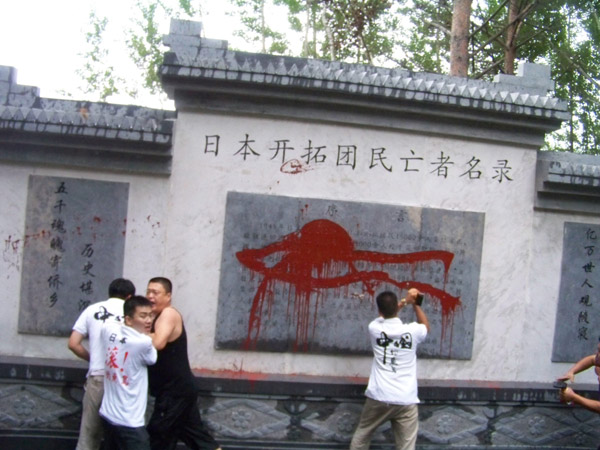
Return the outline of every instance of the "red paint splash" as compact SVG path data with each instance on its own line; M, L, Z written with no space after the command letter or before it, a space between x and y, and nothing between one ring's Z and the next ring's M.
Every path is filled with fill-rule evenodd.
M297 174L309 171L314 169L309 166L305 165L300 161L296 159L291 159L293 160L288 161L281 166L280 170L282 173L293 174Z
M296 323L296 339L293 350L308 351L311 316L313 334L316 322L318 305L327 298L323 291L327 289L345 289L347 296L350 284L361 282L367 294L374 296L378 284L389 283L401 289L414 287L438 300L441 306L442 318L442 343L448 326L452 327L454 314L460 303L460 299L426 283L393 280L384 270L357 270L355 263L363 261L380 265L391 264L410 264L414 273L415 265L432 261L441 261L444 265L444 286L447 281L449 269L455 254L445 251L426 251L404 254L392 254L370 251L356 251L351 237L343 227L329 220L321 219L309 222L298 231L284 236L282 240L258 249L244 249L236 254L239 262L263 278L254 297L250 313L247 337L244 346L247 350L256 348L264 314L270 315L274 300L276 283L284 283L289 286L288 311ZM265 260L274 255L282 257L278 262L269 267ZM313 309L310 301L313 294L315 298Z
M23 246L27 246L28 245L30 240L43 239L49 238L52 237L52 233L48 231L44 230L41 230L40 232L33 234L29 234L24 236L23 242Z

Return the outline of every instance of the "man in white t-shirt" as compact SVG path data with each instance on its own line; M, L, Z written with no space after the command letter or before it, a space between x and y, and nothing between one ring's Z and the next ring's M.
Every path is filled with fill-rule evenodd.
M148 392L148 377L147 366L156 363L158 353L152 344L150 333L153 321L152 303L145 297L134 296L124 302L124 324L110 324L102 329L101 336L105 352L104 394L99 413L104 420L105 432L105 441L103 450L150 450L149 436L145 428L145 416Z
M397 450L415 449L418 429L418 415L417 358L416 353L417 347L426 337L429 330L429 323L427 317L421 307L422 296L416 288L408 289L407 297L399 303L395 293L387 291L379 294L376 299L380 316L369 324L368 328L374 356L368 385L365 393L366 399L360 420L351 442L350 450L365 450L369 448L372 436L378 427L385 422L390 421L394 435ZM408 304L412 305L418 322L404 324L398 316L398 310Z
M68 343L68 347L75 355L89 362L89 366L82 405L82 415L78 440L76 450L99 450L101 444L103 432L102 422L98 413L102 399L104 387L104 349L100 342L100 332L105 325L111 323L123 323L123 302L135 294L135 286L130 280L119 278L112 281L108 289L109 299L104 301L92 304L85 309L74 324ZM83 340L88 337L89 351L83 344Z

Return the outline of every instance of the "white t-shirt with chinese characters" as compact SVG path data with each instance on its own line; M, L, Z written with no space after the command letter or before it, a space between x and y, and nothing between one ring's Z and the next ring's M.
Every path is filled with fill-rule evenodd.
M365 395L372 399L391 404L407 405L419 403L417 380L417 359L416 352L418 344L424 341L427 335L427 329L425 325L414 322L405 325L399 318L384 319L380 317L371 322L368 327L372 347L374 356L369 381Z
M128 325L110 324L103 328L101 337L105 352L105 365L104 394L99 414L114 425L130 427L144 427L148 392L148 381L147 366L155 363L157 359L157 351L153 346L150 336L140 333Z
M100 341L100 334L101 330L106 324L113 323L123 323L123 310L124 300L119 298L110 298L107 300L96 303L89 306L80 314L72 329L88 337L90 358L88 371L86 376L101 376L104 372L104 349Z

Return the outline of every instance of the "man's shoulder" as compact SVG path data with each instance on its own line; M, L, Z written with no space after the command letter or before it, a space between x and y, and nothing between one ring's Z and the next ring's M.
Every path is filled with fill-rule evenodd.
M374 319L369 323L369 327L374 326L378 326L383 323L383 319L384 320L382 317L378 317Z
M122 325L121 330L122 334L130 338L134 341L144 344L152 344L152 338L147 334L142 333L138 331L132 327L126 325ZM115 324L110 325L114 326Z
M181 314L177 309L172 306L168 306L162 310L159 316L159 318L163 318L170 321L183 323L183 318Z
M123 300L119 299L110 299L98 302L97 302L90 305L85 309L78 320L84 320L88 322L89 326L96 326L94 324L105 325L112 322L121 323L123 319L124 312L123 311Z
M100 333L103 335L109 335L112 333L120 333L123 326L120 322L109 322L111 323L107 323L101 328Z
M87 311L93 311L103 306L103 307L107 308L108 307L113 307L118 305L122 305L124 300L117 298L112 297L101 301L92 303L90 304L84 309L82 314L83 314Z
M398 326L403 325L403 322L397 317L385 319L382 317L377 317L369 323L368 327L371 329L372 328L381 328L385 326Z

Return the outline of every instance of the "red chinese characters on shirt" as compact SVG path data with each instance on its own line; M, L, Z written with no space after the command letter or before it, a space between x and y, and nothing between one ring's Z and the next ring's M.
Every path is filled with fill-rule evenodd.
M115 382L119 382L126 386L130 385L129 384L129 378L125 371L125 364L128 356L128 352L125 352L123 359L121 363L119 363L119 347L116 346L107 348L107 357L105 362L106 370L105 377L109 380Z

